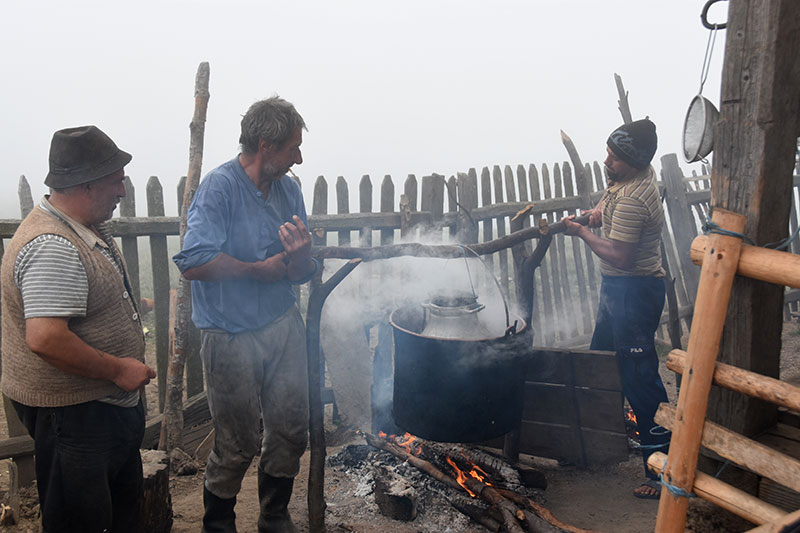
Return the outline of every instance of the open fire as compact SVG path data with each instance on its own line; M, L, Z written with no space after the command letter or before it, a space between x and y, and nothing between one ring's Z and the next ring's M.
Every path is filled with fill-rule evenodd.
M472 467L469 471L465 471L459 468L453 459L450 456L446 457L446 461L452 468L455 474L456 480L468 493L471 497L476 498L479 496L467 486L466 480L471 477L488 486L492 486L491 482L488 481L488 475L476 465L471 465Z
M640 441L640 436L639 432L637 428L637 420L635 414L631 408L631 407L626 405L624 411L625 425L628 436L630 439L637 443Z
M448 455L444 457L445 462L452 468L453 476L459 485L473 498L477 498L479 496L466 485L469 478L474 479L489 486L493 486L489 475L483 469L461 453L461 457L458 461L462 463L462 467L459 466L454 458ZM400 437L393 435L388 435L382 431L378 433L378 437L386 441L394 444L406 451L409 454L419 457L423 456L423 441L417 437L407 432Z
M412 520L417 508L428 497L418 498L414 489L410 490L405 481L382 479L383 476L395 477L401 470L386 463L399 460L436 480L429 482L438 486L437 491L445 491L445 500L454 508L492 531L509 531L517 533L536 531L566 531L581 533L586 531L560 522L545 507L533 500L537 495L536 490L523 486L518 469L501 458L483 450L458 444L428 441L407 433L400 437L381 433L377 436L360 433L373 448L387 452L392 455L380 454L382 464L370 468L375 474L375 502L411 518L392 518Z

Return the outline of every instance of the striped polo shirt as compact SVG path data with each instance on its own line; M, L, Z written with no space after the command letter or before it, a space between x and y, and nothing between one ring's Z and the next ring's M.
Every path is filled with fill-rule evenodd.
M606 239L638 244L635 251L632 266L626 270L618 269L601 259L600 268L603 275L610 276L643 276L664 277L665 273L662 266L661 235L664 224L664 213L656 181L654 169L650 166L632 179L624 182L614 184L606 190L603 199L602 236Z

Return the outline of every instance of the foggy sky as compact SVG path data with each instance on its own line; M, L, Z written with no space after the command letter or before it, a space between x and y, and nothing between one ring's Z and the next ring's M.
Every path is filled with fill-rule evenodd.
M314 180L321 174L327 177L331 196L337 175L351 183L351 210L358 208L354 189L363 174L371 175L376 193L385 174L393 175L397 191L408 174L451 174L489 165L550 164L569 159L560 139L560 128L572 137L584 161L603 160L608 133L621 123L613 74L622 75L635 119L648 115L657 125L660 143L656 158L680 151L683 120L691 98L697 94L709 32L699 24L703 0L656 1L410 0L395 3L361 0L276 2L272 1L144 0L133 2L82 0L4 3L0 10L0 106L3 126L0 141L0 218L18 218L17 181L22 173L30 180L35 202L43 194L49 144L55 129L95 123L135 157L126 170L137 188L138 212L144 214L146 179L155 174L163 183L167 214L176 214L175 184L188 168L189 123L194 109L194 79L199 62L210 62L210 90L203 173L236 156L240 117L255 100L277 94L294 103L309 125L302 144L304 163L293 170L302 178L309 211ZM718 105L725 35L719 31L704 95ZM712 22L726 19L727 2L711 10ZM682 163L685 173L700 167Z

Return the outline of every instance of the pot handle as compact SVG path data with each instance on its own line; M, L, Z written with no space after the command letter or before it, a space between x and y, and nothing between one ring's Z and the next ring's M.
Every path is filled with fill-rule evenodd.
M508 336L508 332L511 328L509 311L508 307L508 303L499 281L492 271L489 268L482 257L469 247L462 244L457 244L462 250L466 263L466 250L468 250L479 259L484 268L497 287L503 301L506 323L506 336ZM516 330L516 320L514 326L514 333Z
M504 334L504 338L508 338L513 336L516 335L517 329L518 320L515 320L513 324L507 327Z

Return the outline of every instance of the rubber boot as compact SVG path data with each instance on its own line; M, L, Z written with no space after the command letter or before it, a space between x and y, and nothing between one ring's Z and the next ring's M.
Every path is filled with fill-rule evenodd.
M236 497L225 499L219 498L210 491L204 486L203 496L204 510L202 533L236 533L235 514L234 509L236 502Z
M260 513L258 521L258 533L293 533L297 531L290 517L288 506L291 497L293 486L293 478L278 478L270 476L258 469L258 490L260 506Z

